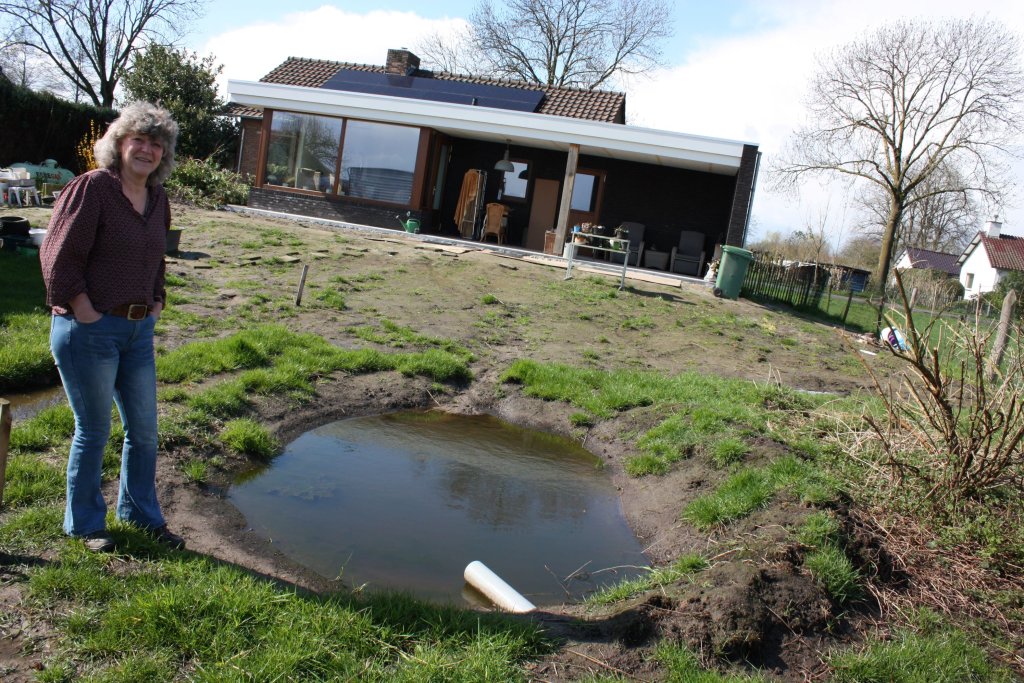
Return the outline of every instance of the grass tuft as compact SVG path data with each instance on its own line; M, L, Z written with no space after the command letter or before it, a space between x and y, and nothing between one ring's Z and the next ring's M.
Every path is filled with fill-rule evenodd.
M237 453L244 454L265 461L270 460L278 451L280 447L278 443L263 426L249 419L238 419L227 422L221 432L219 438L229 449Z
M19 453L40 452L64 443L73 435L75 426L73 413L67 404L58 404L46 408L27 420L18 424L12 429L9 446L12 453Z
M834 485L812 464L792 456L785 456L763 467L743 469L729 477L712 493L692 501L683 511L682 518L703 530L741 518L766 505L779 490L790 489L806 502L809 491L816 496L835 495Z
M704 570L709 566L707 562L702 556L690 554L682 556L669 566L660 568L651 569L646 575L632 579L626 580L612 586L604 588L586 599L589 604L607 605L639 595L655 588L662 587L675 582Z
M655 650L655 657L668 671L668 676L666 680L679 683L766 683L770 680L759 674L749 675L722 674L705 669L695 653L684 645L662 640Z
M921 634L905 629L896 633L891 640L872 639L861 651L835 654L829 659L833 669L833 680L839 683L916 683L920 682L955 683L1009 682L1015 679L1009 672L995 668L988 662L985 651L967 639L962 632L953 629Z
M181 467L183 475L187 481L195 483L204 483L207 479L209 471L209 463L205 460L197 458L190 458Z
M727 437L715 443L711 450L710 458L713 465L720 469L742 461L750 451L750 448L741 440L735 437Z

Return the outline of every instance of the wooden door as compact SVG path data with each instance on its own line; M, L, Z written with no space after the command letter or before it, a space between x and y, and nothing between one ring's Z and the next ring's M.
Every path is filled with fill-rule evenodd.
M527 249L540 252L544 247L544 231L555 229L557 217L560 182L556 180L544 179L536 179L534 183L528 227L524 245Z

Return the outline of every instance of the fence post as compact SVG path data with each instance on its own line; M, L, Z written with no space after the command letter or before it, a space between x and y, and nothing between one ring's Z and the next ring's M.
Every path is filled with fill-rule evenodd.
M1004 298L996 335L991 354L989 358L987 375L989 382L994 378L1002 361L1007 341L1010 322L1017 299L1016 291L1011 289Z
M845 307L842 318L842 325L846 326L847 317L850 309L854 292L851 286L847 301Z
M3 494L5 485L7 460L12 422L12 415L9 401L0 397L0 509L2 509L3 503Z
M301 305L301 301L309 267L308 264L304 264L302 268L301 275L297 290L295 301L295 305L297 306Z

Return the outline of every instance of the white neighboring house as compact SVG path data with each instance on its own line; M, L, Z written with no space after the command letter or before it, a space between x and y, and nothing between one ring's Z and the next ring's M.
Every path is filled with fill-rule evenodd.
M985 230L978 233L957 260L960 265L960 281L965 290L965 299L973 299L984 293L993 291L1004 276L1010 271L1024 271L1024 238L1010 235L1000 235L1002 223L994 220L988 222Z

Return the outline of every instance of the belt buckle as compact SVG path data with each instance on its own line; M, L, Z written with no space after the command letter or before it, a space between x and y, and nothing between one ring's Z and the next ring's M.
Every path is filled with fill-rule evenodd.
M127 319L133 321L143 320L148 315L149 309L147 304L130 304L128 307Z

